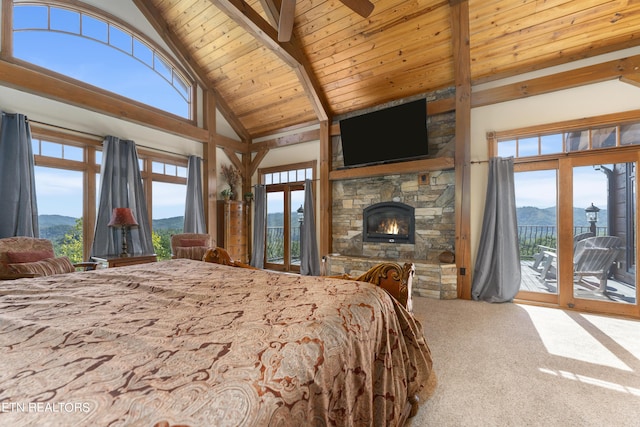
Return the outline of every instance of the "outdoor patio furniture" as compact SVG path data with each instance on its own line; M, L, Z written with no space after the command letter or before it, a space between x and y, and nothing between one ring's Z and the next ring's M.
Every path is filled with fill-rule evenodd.
M600 236L586 239L578 243L574 251L574 282L579 282L600 292L605 292L606 290L608 272L611 266L622 250L621 245L621 239L614 236ZM597 287L585 279L591 276L596 277L599 283Z
M614 236L599 236L595 237L590 237L575 242L573 259L574 269L574 282L582 284L591 289L601 292L606 292L607 277L610 268L622 250L621 245L621 238ZM556 265L557 252L554 250L543 251L543 259L540 280L544 283L556 274L555 263ZM597 286L586 279L593 276L598 282Z
M538 245L538 252L534 256L534 261L532 265L532 268L537 271L542 272L542 271L548 262L547 270L551 267L551 263L556 255L556 248L551 247L542 245ZM590 232L586 232L575 235L573 239L574 245L574 252L578 242L585 239L590 237L594 237L594 233Z

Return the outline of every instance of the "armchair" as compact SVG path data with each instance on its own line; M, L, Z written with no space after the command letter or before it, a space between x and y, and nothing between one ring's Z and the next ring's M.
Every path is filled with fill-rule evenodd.
M42 276L57 274L74 272L78 269L87 270L92 270L96 268L98 264L94 262L87 262L72 264L67 257L56 257L54 253L52 241L45 239L20 236L0 239L0 280Z
M202 260L204 255L208 249L215 247L215 242L209 234L195 233L179 233L171 236L171 242L172 258L185 258L197 260Z

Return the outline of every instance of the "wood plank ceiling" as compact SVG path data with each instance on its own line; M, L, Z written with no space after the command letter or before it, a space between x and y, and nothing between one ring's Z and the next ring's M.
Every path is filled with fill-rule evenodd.
M278 0L149 0L142 3L165 23L173 39L231 112L243 135L253 138L415 95L454 86L454 76L449 3L464 0L372 0L376 8L368 18L362 18L337 0L300 0L296 1L293 34L290 42L277 42L277 17L264 11L275 2L277 15ZM467 0L469 4L471 73L473 83L485 82L579 59L638 45L640 41L640 0Z

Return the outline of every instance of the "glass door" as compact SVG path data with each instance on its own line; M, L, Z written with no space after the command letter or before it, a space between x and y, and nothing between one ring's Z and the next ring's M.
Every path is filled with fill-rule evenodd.
M267 191L267 225L265 246L265 267L270 269L284 271L300 271L300 259L301 237L300 229L304 216L304 195L303 184L293 184L269 185Z
M557 244L558 233L557 220L558 216L557 201L557 162L553 161L533 165L516 165L514 176L516 205L518 224L518 236L521 264L521 277L520 290L517 298L526 300L553 303L558 303L558 284L557 263L558 259Z
M565 203L564 221L568 226L560 236L564 243L561 248L564 259L561 273L561 303L569 307L618 314L638 314L638 295L636 274L637 252L637 192L636 187L637 153L630 155L607 155L567 160L571 166L569 179L572 196L565 199L572 204Z

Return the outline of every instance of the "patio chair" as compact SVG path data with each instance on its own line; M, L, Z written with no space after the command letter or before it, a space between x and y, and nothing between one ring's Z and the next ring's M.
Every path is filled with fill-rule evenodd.
M574 282L579 283L599 292L605 292L609 270L622 251L620 238L615 236L600 236L596 237L592 237L579 241L574 250ZM598 281L598 287L585 279L588 277L595 277Z
M551 266L552 261L556 258L556 248L554 248L542 245L538 245L538 253L534 255L534 261L532 265L533 269L539 272L547 272ZM586 232L575 235L573 239L574 253L577 243L587 238L596 236L591 232ZM541 276L544 278L544 275Z

